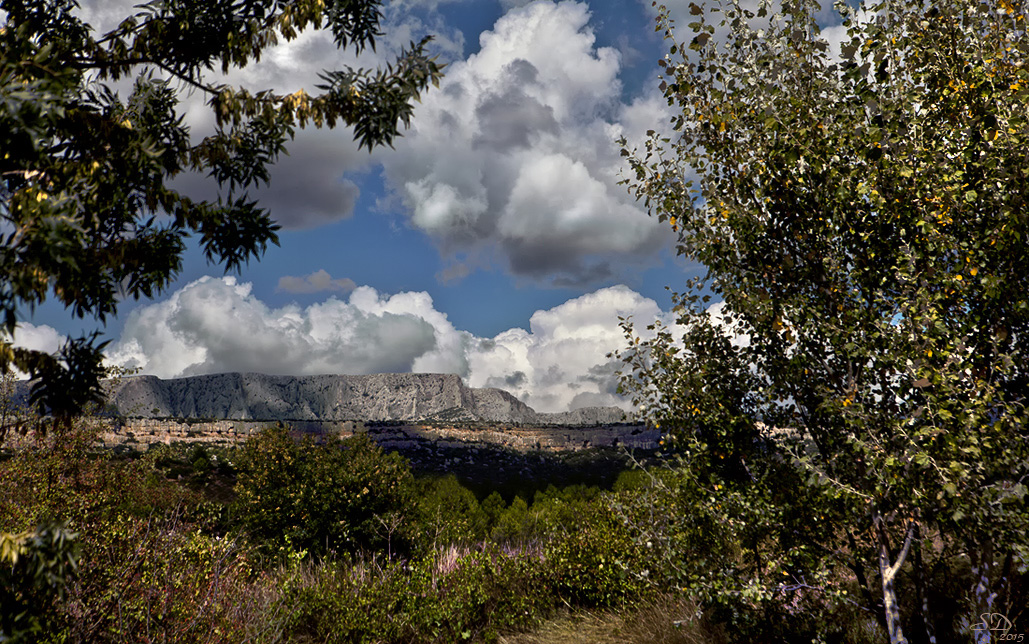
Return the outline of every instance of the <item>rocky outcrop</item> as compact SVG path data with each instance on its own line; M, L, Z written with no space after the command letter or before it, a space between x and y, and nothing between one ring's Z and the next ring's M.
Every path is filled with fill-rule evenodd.
M621 409L614 407L585 407L570 411L555 413L538 414L539 419L543 424L568 426L595 426L612 424L626 420L626 415Z
M533 428L454 426L402 424L367 425L359 421L309 422L288 423L292 429L308 435L332 434L343 437L363 433L384 448L405 451L430 445L453 449L487 447L507 449L519 452L536 451L557 452L599 448L619 448L653 450L659 447L660 431L641 425L628 425L585 427L537 427ZM167 419L134 418L121 421L107 419L98 437L102 447L145 452L158 444L193 443L225 446L238 444L268 426L268 422L241 420L195 421L179 421Z
M537 412L507 392L493 388L469 388L454 374L381 374L367 375L275 376L252 373L229 373L164 380L151 376L128 377L110 385L109 404L119 415L131 418L163 418L283 421L314 421L489 422L522 425L602 425L624 422L625 413L616 407L592 407L554 414Z

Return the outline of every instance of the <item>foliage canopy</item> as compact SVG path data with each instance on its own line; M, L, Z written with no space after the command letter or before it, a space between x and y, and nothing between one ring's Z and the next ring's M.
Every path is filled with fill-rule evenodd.
M350 552L387 543L382 533L390 515L409 502L414 482L406 461L395 452L386 454L364 434L341 440L333 436L321 447L308 439L297 443L285 427L269 427L245 442L238 465L240 472L236 486L236 514L240 525L251 534L280 546L284 545L320 556L330 551Z
M293 40L305 29L329 29L338 48L359 51L376 44L381 16L379 0L246 0L230 3L201 0L156 0L140 5L108 34L98 34L78 16L76 0L1 0L4 22L0 27L0 258L0 331L13 338L20 316L52 296L77 316L105 322L124 298L151 297L169 285L181 268L186 238L195 234L208 260L235 271L277 241L277 226L247 191L270 178L269 169L299 127L351 126L361 147L390 144L411 118L414 100L441 77L443 67L425 53L428 38L402 52L391 65L377 71L347 68L323 71L317 94L249 90L209 79L210 73L246 67L277 42ZM99 397L100 349L95 336L69 341L57 356L0 344L0 370L15 367L39 379L32 400L56 416L67 416ZM204 95L216 121L214 133L194 140L178 107L185 91ZM176 191L169 181L187 171L207 173L219 183L217 200L198 201ZM117 82L135 79L128 96L119 95Z
M781 510L800 514L815 530L795 532L815 557L771 582L769 562L756 559L749 578L768 597L840 591L840 573L859 582L862 606L877 612L894 641L903 641L903 625L927 637L935 629L972 627L932 617L924 579L956 556L971 567L965 617L1016 606L1011 578L1029 564L1025 492L1029 468L1029 361L1029 164L1029 15L1024 4L1002 0L884 0L864 3L859 11L838 2L847 34L836 52L823 37L813 0L785 0L776 14L771 2L760 2L756 12L730 1L711 9L691 4L690 40L677 43L666 11L659 27L673 43L664 61L661 89L676 112L669 137L654 131L644 150L625 150L631 167L630 190L679 234L678 251L709 268L677 298L679 330L655 326L656 339L639 341L627 323L630 348L622 384L696 467L703 467L716 498L743 493L753 507L768 505L765 522L770 527ZM893 588L901 568L912 571L906 595L920 600L900 607ZM711 294L722 303L708 308Z

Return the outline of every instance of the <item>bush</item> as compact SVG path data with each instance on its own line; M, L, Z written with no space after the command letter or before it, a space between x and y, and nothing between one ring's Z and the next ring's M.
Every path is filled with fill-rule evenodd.
M84 549L79 578L64 609L67 632L74 642L162 642L167 643L228 642L239 641L256 617L247 613L255 557L245 544L229 539L211 536L183 515L174 514L144 518L125 515L86 525Z
M238 462L239 476L236 486L235 516L246 531L273 547L285 545L319 556L331 551L350 552L387 546L391 535L384 527L395 523L390 516L403 512L411 497L413 479L407 462L396 453L386 454L366 436L359 435L343 440L331 437L325 445L316 445L309 438L297 443L285 428L271 427L246 441Z
M564 533L579 530L581 518L599 504L603 504L601 489L595 486L587 486L579 484L558 488L551 484L546 490L536 492L530 512L530 529L533 535L541 537L557 533Z
M21 534L0 533L0 641L7 643L38 641L41 636L55 627L53 614L77 568L80 549L77 535L61 524L49 524Z
M492 531L493 540L500 542L525 541L529 535L529 505L522 496L516 496L508 507L499 512L496 524Z
M441 549L411 563L366 561L353 566L334 561L300 569L300 574L288 576L284 588L285 600L291 607L293 618L286 634L295 639L332 643L448 643L467 641L495 642L502 632L534 625L553 608L542 561L537 553L492 547L479 551L469 551L452 548Z
M560 488L551 485L535 493L531 505L522 496L516 496L509 506L505 507L499 494L492 494L484 500L481 506L493 540L503 542L546 541L554 536L579 529L579 522L584 513L588 513L591 507L603 497L599 487L576 484Z
M167 512L183 504L194 505L200 502L199 496L154 474L152 463L146 459L128 460L117 458L109 451L94 448L101 427L89 419L77 419L67 431L44 433L33 432L25 437L24 444L8 458L0 463L0 529L10 531L24 530L43 522L66 520L91 520L123 513L145 516Z
M0 573L0 597L7 636L20 631L29 622L33 642L47 635L79 641L124 641L128 634L142 642L141 632L162 633L165 641L175 641L174 632L186 632L177 641L199 641L205 611L195 603L212 596L209 583L222 578L219 567L212 568L181 556L181 542L215 541L209 530L219 523L219 506L205 503L201 496L161 477L153 468L153 459L123 460L94 447L99 426L88 419L76 419L65 432L29 433L21 447L0 464L0 529L10 531L38 523L48 526L17 535L5 534L0 545L5 565ZM58 520L68 521L78 535L74 539L68 530Z
M646 546L635 539L636 535L607 507L599 503L584 506L577 530L566 532L548 545L545 554L555 593L567 602L589 607L614 606L639 598L651 587L650 572L646 556Z
M795 541L797 535L821 526L800 513L775 512L764 500L741 492L735 485L704 477L685 459L676 459L662 466L621 475L609 500L637 547L646 554L644 569L656 589L686 594L711 622L731 633L730 641L805 641L836 637L848 641L870 641L877 625L866 621L867 614L856 612L850 599L860 591L849 578L803 577L797 571L812 568L811 561L825 555ZM777 482L784 493L803 494L792 479L782 475ZM829 590L846 587L842 594Z
M552 610L553 598L550 593L545 561L531 549L502 549L491 545L482 550L460 554L452 550L444 551L435 559L427 559L416 569L414 586L427 601L412 601L411 608L412 639L433 642L458 642L467 640L495 642L501 632L533 625Z

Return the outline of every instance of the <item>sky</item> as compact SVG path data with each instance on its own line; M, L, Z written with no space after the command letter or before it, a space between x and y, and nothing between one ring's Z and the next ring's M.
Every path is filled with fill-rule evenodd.
M648 215L619 182L625 176L617 137L640 143L646 131L666 123L672 114L658 91L658 60L669 46L654 29L656 13L649 0L394 0L384 8L383 38L360 58L336 50L329 37L312 31L274 48L255 66L230 73L228 80L258 90L292 91L317 84L317 72L343 64L381 65L411 41L434 34L433 50L447 66L439 88L430 89L416 107L411 126L391 149L359 150L348 129L301 131L272 171L270 185L254 193L282 227L280 244L237 274L226 275L192 247L173 286L153 300L121 302L118 315L103 328L109 362L166 378L233 371L294 375L330 373L441 372L460 374L469 386L501 386L539 411L558 411L590 405L628 405L616 392L618 360L608 356L626 345L618 317L631 316L641 327L657 319L671 321L669 292L704 270L675 256L673 231ZM56 304L45 304L20 326L15 343L53 351L64 337L97 328L94 321L75 321ZM133 3L83 2L83 17L101 28L112 26ZM195 138L211 130L212 119L200 97L191 97L182 107ZM201 177L182 177L176 184L191 195L213 195L213 188ZM689 1L665 2L683 22Z

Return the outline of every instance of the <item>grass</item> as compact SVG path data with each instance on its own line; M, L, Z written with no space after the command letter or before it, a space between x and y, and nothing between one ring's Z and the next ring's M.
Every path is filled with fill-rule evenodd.
M712 626L702 619L696 620L690 618L697 613L695 605L681 597L665 595L633 607L607 611L567 610L547 621L538 629L531 632L519 633L501 637L498 644L721 644L727 640L719 628Z

